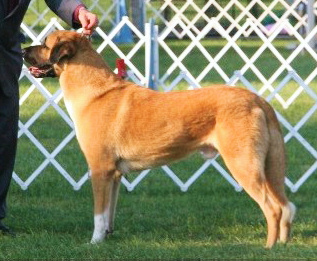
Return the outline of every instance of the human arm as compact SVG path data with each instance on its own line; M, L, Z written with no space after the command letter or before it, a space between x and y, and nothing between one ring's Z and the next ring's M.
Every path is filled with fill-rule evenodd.
M45 0L46 3L52 11L56 14L69 25L76 29L83 27L83 34L91 34L95 28L98 24L98 20L96 15L88 11L80 0Z

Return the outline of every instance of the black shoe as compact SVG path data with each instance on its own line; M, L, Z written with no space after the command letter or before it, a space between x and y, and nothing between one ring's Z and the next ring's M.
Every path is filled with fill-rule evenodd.
M8 227L6 226L1 222L0 223L0 233L4 235L8 235L12 237L16 237L16 235L14 231Z

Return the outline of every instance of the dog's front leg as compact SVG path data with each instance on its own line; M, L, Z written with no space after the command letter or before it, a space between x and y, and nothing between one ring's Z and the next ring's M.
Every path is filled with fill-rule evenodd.
M110 203L108 220L108 228L107 233L113 233L114 227L114 221L115 213L117 202L119 191L120 190L121 178L122 174L120 173L122 172L116 171L115 175L112 189L112 193Z
M113 188L115 170L102 170L94 171L92 168L92 181L94 200L94 230L92 240L91 238L91 243L98 243L103 241L106 235L107 230L109 230L109 216L111 201L112 190Z

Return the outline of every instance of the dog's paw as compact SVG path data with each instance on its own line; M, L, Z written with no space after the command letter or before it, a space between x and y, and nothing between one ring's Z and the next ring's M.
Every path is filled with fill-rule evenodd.
M106 233L105 232L101 233L98 233L94 232L93 236L90 242L92 244L98 244L102 242L105 238L106 237Z
M90 244L98 244L102 242L103 242L104 239L100 238L92 238L90 242Z

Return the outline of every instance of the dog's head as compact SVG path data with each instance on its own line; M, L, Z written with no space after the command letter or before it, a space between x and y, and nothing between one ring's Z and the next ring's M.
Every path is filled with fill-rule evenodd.
M42 45L33 46L23 49L23 54L25 61L31 65L29 69L31 73L34 77L40 78L47 77L55 77L60 75L61 71L60 69L62 64L66 62L73 57L74 57L79 48L80 43L84 40L82 36L76 32L66 31L55 31L47 36Z

